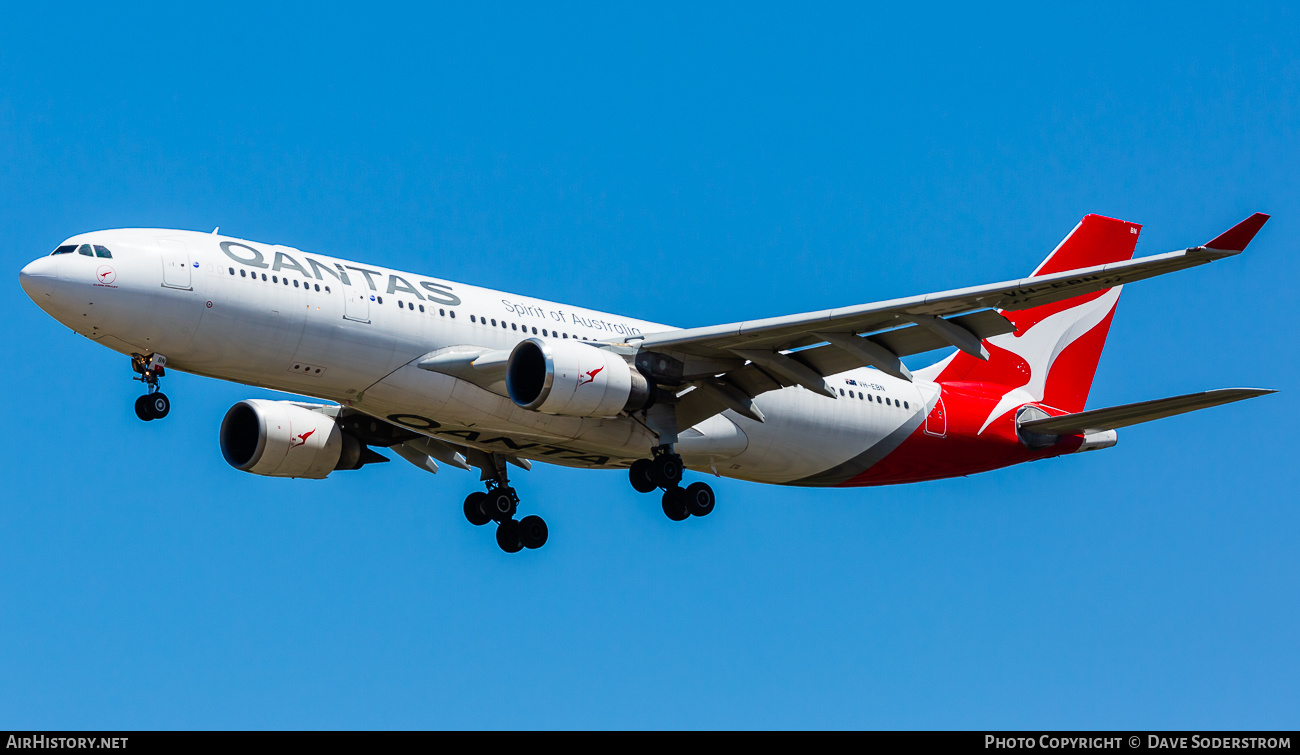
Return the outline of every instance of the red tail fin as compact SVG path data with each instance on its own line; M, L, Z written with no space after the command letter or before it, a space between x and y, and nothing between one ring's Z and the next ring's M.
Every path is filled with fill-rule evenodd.
M1117 287L1026 310L1002 313L1018 328L1015 333L985 340L991 358L986 362L959 351L938 375L937 382L981 382L1001 387L1004 395L988 421L1021 404L1034 400L1071 413L1083 410L1120 293ZM1141 225L1095 215L1087 215L1032 274L1036 276L1132 259Z

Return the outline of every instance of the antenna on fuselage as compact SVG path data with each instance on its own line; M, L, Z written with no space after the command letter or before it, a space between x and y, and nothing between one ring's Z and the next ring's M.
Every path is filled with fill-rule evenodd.
M211 236L212 235L214 236L217 235L219 230L219 226L213 229Z

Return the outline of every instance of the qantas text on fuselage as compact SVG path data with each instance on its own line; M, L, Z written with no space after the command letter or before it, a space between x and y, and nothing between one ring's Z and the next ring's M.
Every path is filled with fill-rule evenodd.
M516 517L519 501L507 471L539 461L586 468L625 468L638 492L660 491L662 511L675 521L710 513L715 494L702 480L684 484L684 471L783 485L854 487L938 479L1114 445L1119 427L1260 395L1265 389L1224 389L1088 411L1084 407L1123 284L1240 254L1268 218L1257 213L1202 246L1133 260L1140 225L1087 215L1028 278L830 310L684 329L297 250L211 234L161 229L121 229L76 235L20 271L21 285L42 309L81 335L126 355L145 390L135 404L141 420L161 419L171 407L160 387L169 368L314 398L241 401L228 411L219 432L223 456L237 469L261 475L314 478L386 460L384 449L431 473L442 465L478 470L487 488L464 499L464 516L475 525L495 522L497 542L507 552L542 546L549 533L539 515ZM955 346L953 355L923 370L909 371L900 357Z

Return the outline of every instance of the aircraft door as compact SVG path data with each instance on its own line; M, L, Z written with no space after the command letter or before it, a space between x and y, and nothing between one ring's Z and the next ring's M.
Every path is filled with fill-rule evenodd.
M177 289L192 290L191 273L187 248L183 241L161 238L157 240L160 248L163 270L163 286Z
M941 438L946 436L947 425L942 396L940 396L931 412L926 416L924 431L927 434Z
M343 285L345 307L344 314L345 319L353 320L359 322L370 322L369 311L369 301L368 292L364 290L351 285Z

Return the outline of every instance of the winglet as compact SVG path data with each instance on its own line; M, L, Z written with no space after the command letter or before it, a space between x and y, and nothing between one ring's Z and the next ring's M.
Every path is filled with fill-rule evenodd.
M1244 250L1256 234L1271 216L1263 213L1256 213L1240 222L1211 241L1203 245L1205 248L1218 250L1239 252Z

